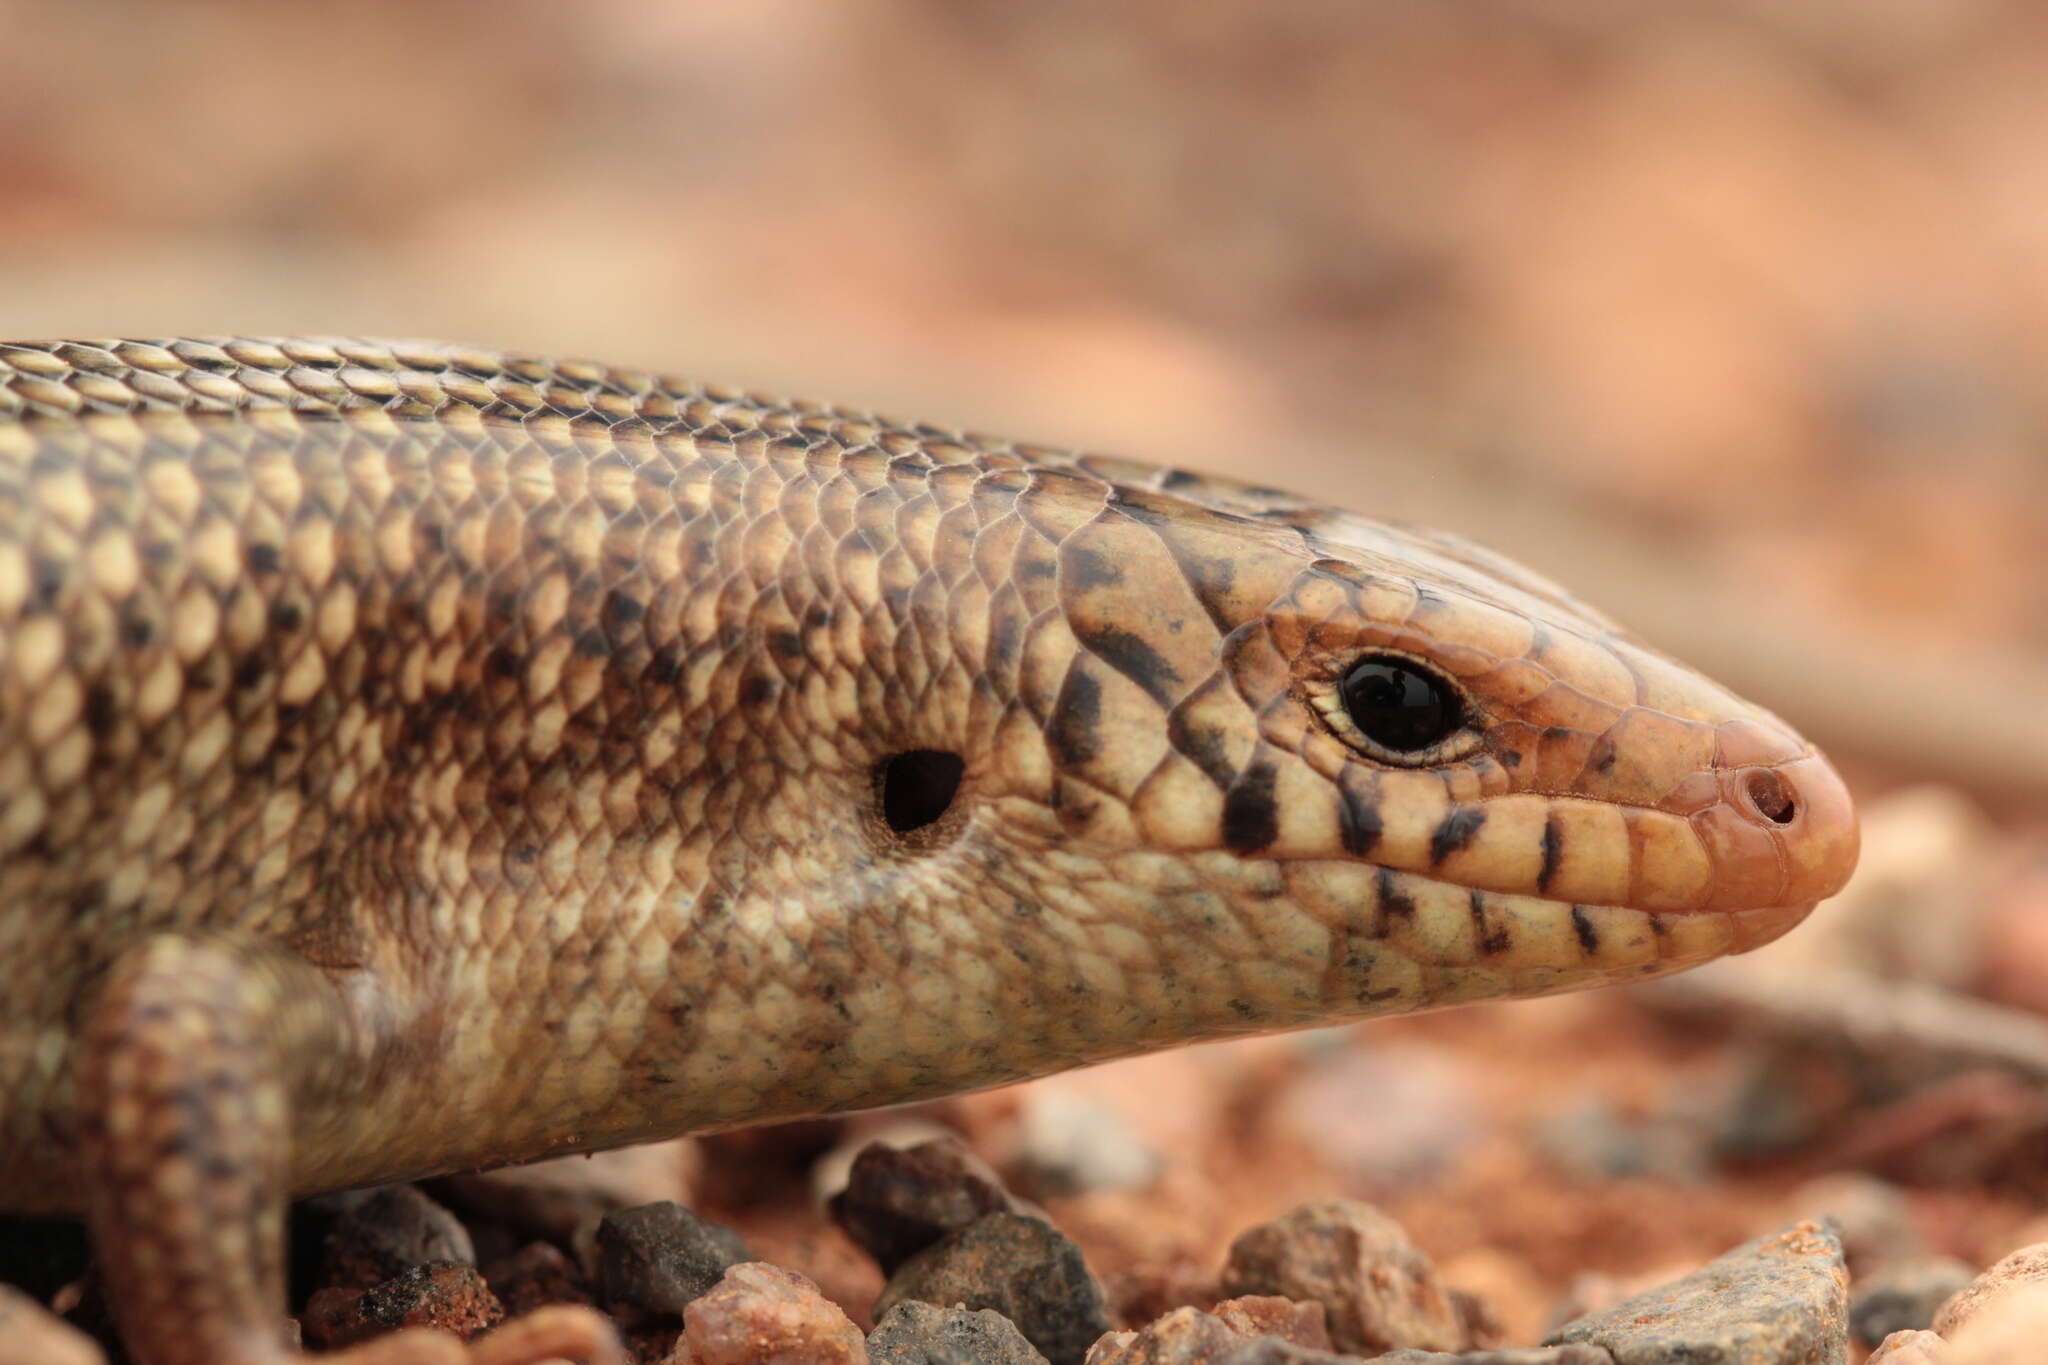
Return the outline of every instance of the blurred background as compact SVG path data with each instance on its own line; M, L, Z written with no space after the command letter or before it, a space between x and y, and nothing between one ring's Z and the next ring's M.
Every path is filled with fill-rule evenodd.
M2048 169L2048 9L2018 0L1872 0L1841 6L1352 0L799 0L280 4L0 0L0 332L14 337L258 333L418 336L589 357L1258 478L1369 512L1463 530L1548 572L1828 744L1865 799L1886 881L1857 929L1815 934L1808 957L1869 970L1844 989L1883 999L1940 957L1939 991L2032 1021L2048 987ZM1367 1189L1425 1149L1442 1199L1399 1211L1522 1324L1575 1270L1712 1254L1753 1206L1686 1193L1724 1175L1726 1150L1673 1174L1652 1137L1674 1075L1721 1076L1729 1105L1769 1105L1754 1089L1807 1053L1711 1051L1763 1007L1721 996L1692 1011L1608 996L1368 1029L1377 1051L1292 1040L1221 1061L1160 1060L1142 1082L1070 1082L1090 1104L1137 1086L1155 1113L1219 1133L1208 1180L1279 1131L1293 1175L1138 1218L1119 1203L1060 1206L1111 1268L1205 1258L1247 1209L1332 1180ZM1974 1061L2014 1081L1995 1157L1904 1173L1925 1238L1980 1261L2035 1213L2041 1186L1998 1174L2048 1130L2027 1064ZM1527 1139L1563 1072L1639 1144L1631 1171L1575 1171ZM1823 1166L1884 1164L1812 1144L1892 1118L1856 1082L1829 1114L1736 1155L1800 1151L1803 1168L1736 1177L1768 1206ZM1450 1107L1406 1152L1331 1153L1299 1134L1370 1128ZM1225 1097L1176 1108L1165 1097L1222 1067ZM1244 1112L1269 1090L1296 1107L1278 1131ZM983 1101L1023 1132L1016 1095Z

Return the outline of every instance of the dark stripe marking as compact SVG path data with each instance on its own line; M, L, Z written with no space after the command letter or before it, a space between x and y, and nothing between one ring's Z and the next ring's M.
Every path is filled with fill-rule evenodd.
M1574 905L1571 910L1571 917L1574 930L1583 951L1589 956L1595 955L1599 947L1599 939L1597 931L1593 923L1580 905Z
M1450 853L1461 850L1469 846L1485 822L1487 813L1481 808L1472 806L1455 806L1444 818L1434 833L1431 842L1431 865L1440 864Z
M1561 861L1563 834L1562 826L1554 815L1547 817L1541 845L1542 860L1537 885L1539 894L1546 894Z

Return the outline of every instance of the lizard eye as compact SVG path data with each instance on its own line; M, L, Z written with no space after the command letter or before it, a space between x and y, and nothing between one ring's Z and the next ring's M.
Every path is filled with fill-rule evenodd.
M1340 736L1376 759L1409 767L1461 758L1471 745L1458 745L1459 738L1476 739L1467 724L1467 708L1458 689L1434 669L1406 655L1375 652L1356 657L1319 700L1323 714Z

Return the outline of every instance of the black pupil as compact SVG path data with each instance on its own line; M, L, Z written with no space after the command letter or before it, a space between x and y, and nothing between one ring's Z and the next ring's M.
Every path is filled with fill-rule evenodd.
M1411 752L1430 748L1456 731L1463 722L1457 695L1440 679L1404 659L1370 655L1354 664L1340 683L1340 694L1348 715L1366 737L1392 751Z

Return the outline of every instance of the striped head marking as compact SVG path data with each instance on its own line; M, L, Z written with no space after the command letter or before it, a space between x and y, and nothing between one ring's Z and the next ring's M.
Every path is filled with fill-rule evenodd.
M1044 859L1002 859L987 870L1065 916L1070 944L1183 1031L1223 1032L1570 988L1665 972L1774 939L1844 883L1857 855L1856 823L1843 784L1824 758L1780 721L1637 641L1559 588L1479 548L1445 535L1383 525L1240 485L1084 459L1080 469L1035 478L1015 499L1022 534L1005 548L1009 565L1036 563L1041 607L993 629L987 677L1012 698L967 767L1006 828L992 843L1046 850Z

